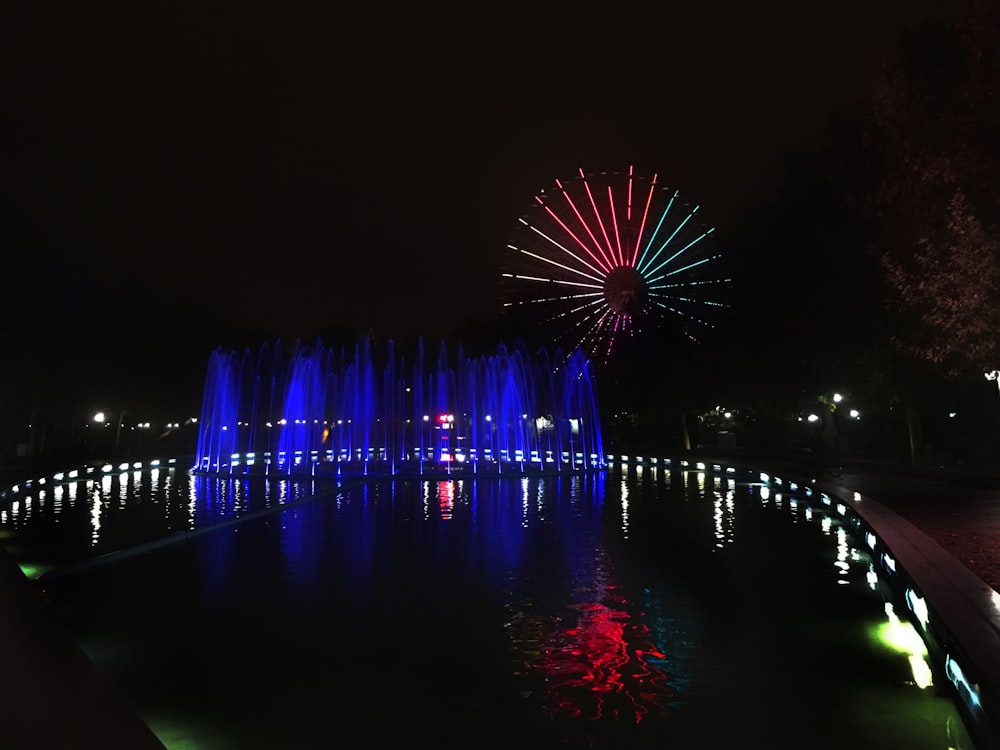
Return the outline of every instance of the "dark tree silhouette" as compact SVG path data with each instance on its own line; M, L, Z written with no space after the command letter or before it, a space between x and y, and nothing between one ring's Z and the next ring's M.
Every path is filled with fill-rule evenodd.
M892 339L900 352L909 357L939 364L953 377L978 376L1000 364L1000 235L995 225L1000 215L1000 183L995 179L1000 162L1000 145L995 136L1000 120L1000 12L996 2L980 2L954 27L932 22L904 36L898 49L885 60L875 85L867 143L880 174L865 206L876 230L876 245L890 293L889 301L898 315Z

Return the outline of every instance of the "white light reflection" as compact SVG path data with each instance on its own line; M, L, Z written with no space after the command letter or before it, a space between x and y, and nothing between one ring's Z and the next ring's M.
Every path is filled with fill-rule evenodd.
M123 473L119 475L119 489L118 508L124 508L129 495L129 489L128 485L129 477L127 473Z
M838 527L837 532L837 559L834 564L838 569L838 584L849 584L848 576L850 571L850 566L848 562L849 554L848 537L846 529L842 527Z
M623 479L621 486L621 526L624 538L627 539L629 530L629 505L628 498L629 492L627 482Z
M522 528L528 528L529 522L529 485L528 480L525 476L521 481L522 497Z
M188 510L188 529L195 529L196 507L197 503L196 482L193 481L189 483L189 500L187 508Z
M894 573L896 572L896 564L894 559L887 554L882 554L882 560L883 564L886 569Z
M90 514L92 531L91 536L91 545L93 546L97 544L99 540L99 533L101 526L101 512L102 504L100 491L94 490L92 497Z
M921 597L912 589L908 588L905 593L905 597L908 605L916 617L922 628L926 631L929 621L929 611L925 600Z
M716 549L724 548L728 544L733 543L735 539L734 528L735 486L731 479L728 489L724 496L716 491L714 498L714 508Z
M867 573L866 574L866 579L870 589L875 592L878 582L878 575L873 564L869 564Z

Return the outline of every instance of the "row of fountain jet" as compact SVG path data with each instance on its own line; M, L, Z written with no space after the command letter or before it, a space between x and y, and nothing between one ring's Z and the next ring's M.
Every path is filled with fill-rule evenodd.
M539 349L532 357L522 344L509 349L501 343L490 356L467 357L461 348L453 359L442 341L435 356L429 357L421 340L410 360L397 353L392 340L379 347L368 339L359 339L352 347L328 348L319 341L310 346L297 342L289 351L279 342L263 345L257 352L214 350L208 361L194 470L210 473L381 473L568 471L600 467L604 458L595 380L590 361L579 350L568 356Z

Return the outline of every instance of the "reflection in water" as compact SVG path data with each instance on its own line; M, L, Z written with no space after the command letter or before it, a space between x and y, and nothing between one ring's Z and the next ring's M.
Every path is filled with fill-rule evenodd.
M629 512L628 493L629 495L628 483L624 477L621 482L620 494L621 514L621 527L623 538L627 539L629 531Z
M675 696L666 673L652 664L650 660L666 658L653 643L650 628L640 621L640 616L630 612L630 604L612 587L608 587L602 600L575 603L576 621L572 626L555 631L545 639L537 657L526 662L529 669L538 671L545 676L547 709L550 716L572 718L597 719L607 716L620 720L640 722L652 712L665 719L670 700Z
M440 516L442 520L447 521L452 519L452 515L454 511L455 489L455 483L453 479L446 481L437 481L437 488Z
M735 483L731 478L728 482L728 488L724 496L717 490L713 493L714 497L713 501L715 526L716 548L722 548L735 541L735 530L734 526L735 516Z
M95 490L92 495L90 516L92 532L91 535L91 546L96 545L99 540L99 534L101 526L101 510L102 506L101 493Z
M539 482L537 510L527 505L528 481L522 479L522 528L533 528L538 519L551 519L551 548L560 550L547 563L563 573L553 584L537 569L533 578L512 578L506 628L511 642L514 674L523 680L526 695L540 702L548 718L634 727L652 718L666 720L683 686L690 684L690 674L680 675L672 669L691 644L672 640L675 624L663 597L651 588L643 588L641 598L631 599L615 579L619 553L611 549L629 541L631 528L630 503L631 482L623 480L613 486L621 494L607 498L603 478L591 482L574 476L569 482L568 504L558 482ZM600 513L602 508L615 515L617 528L593 527L593 511ZM564 590L562 606L557 605L549 584Z

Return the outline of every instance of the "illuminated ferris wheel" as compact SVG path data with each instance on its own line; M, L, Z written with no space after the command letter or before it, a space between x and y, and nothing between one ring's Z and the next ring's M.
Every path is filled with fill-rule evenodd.
M505 309L528 311L553 325L558 343L566 348L580 347L591 356L604 361L612 356L624 338L636 336L643 331L671 324L682 335L696 342L713 325L713 313L726 306L722 296L730 279L724 277L714 241L714 229L699 222L698 207L683 202L678 191L661 183L656 173L650 177L636 174L631 166L624 172L579 173L569 180L556 180L552 189L539 191L527 213L519 218L506 252L503 279Z

